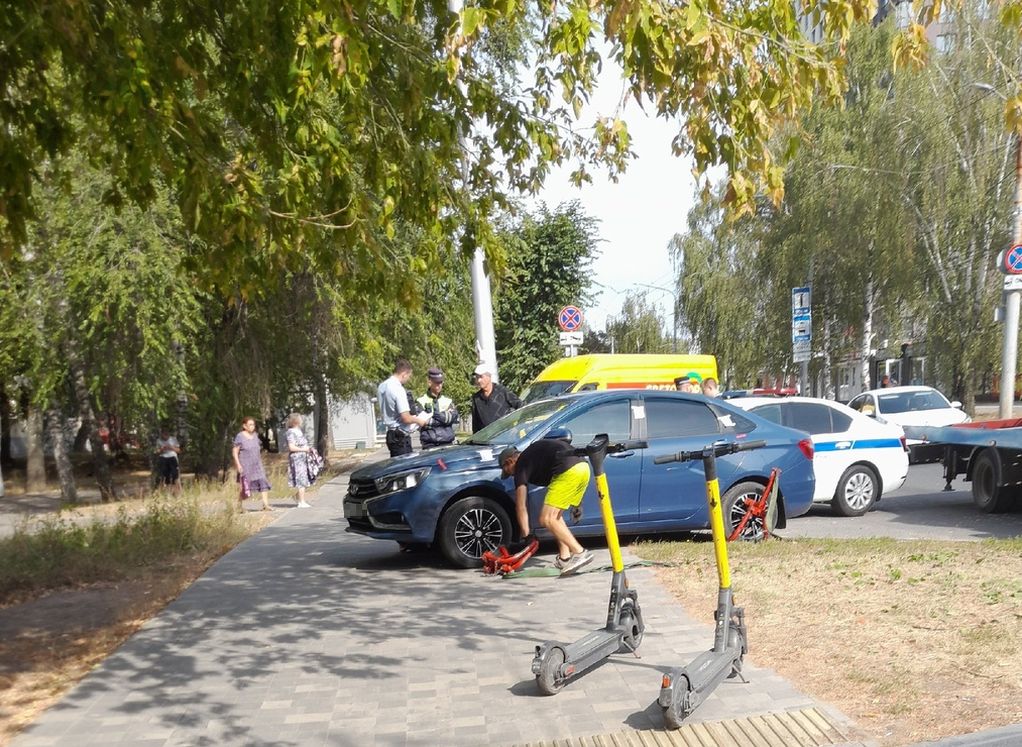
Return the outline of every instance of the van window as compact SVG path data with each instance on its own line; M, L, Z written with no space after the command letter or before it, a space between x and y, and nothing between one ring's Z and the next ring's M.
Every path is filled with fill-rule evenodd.
M562 380L564 381L535 381L525 388L521 396L523 403L528 403L542 399L559 396L568 392L578 383L574 381Z
M645 403L647 430L646 438L650 440L660 438L674 438L712 434L716 435L720 433L717 418L707 405L700 402L680 400L647 399Z
M569 429L572 434L572 444L578 447L583 446L591 441L596 434L607 433L612 443L630 440L630 402L626 399L617 401L601 403L579 414L560 425Z

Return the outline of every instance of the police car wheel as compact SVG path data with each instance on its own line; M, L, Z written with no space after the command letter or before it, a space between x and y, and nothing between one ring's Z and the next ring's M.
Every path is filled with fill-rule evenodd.
M832 501L832 508L836 514L847 517L862 516L870 510L879 498L880 490L879 480L874 470L865 465L853 465L847 469L840 479Z

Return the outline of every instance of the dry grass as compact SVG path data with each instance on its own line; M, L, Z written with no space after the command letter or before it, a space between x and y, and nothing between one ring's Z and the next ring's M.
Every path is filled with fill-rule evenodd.
M1022 722L1022 585L1022 540L993 540L975 543L923 542L865 539L861 540L790 540L730 546L736 600L746 609L752 662L775 669L811 696L835 705L884 745L901 745ZM702 621L711 622L717 584L712 548L705 540L680 543L642 543L632 546L641 557L673 564L658 573L688 611Z

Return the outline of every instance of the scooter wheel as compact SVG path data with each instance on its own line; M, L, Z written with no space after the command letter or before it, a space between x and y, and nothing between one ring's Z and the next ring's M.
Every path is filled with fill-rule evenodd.
M538 689L545 695L554 695L565 685L565 679L560 675L560 670L565 661L565 655L563 650L559 648L550 648L542 659L540 670L536 677Z
M623 631L622 638L622 644L619 649L619 653L627 653L636 651L642 643L644 631L639 624L638 618L629 612L623 612L620 617L620 624Z
M744 637L740 631L735 627L731 627L728 636L728 647L741 653L745 648L745 642ZM742 672L744 654L740 653L733 661L731 670L727 676L728 680L737 676Z
M687 705L688 701L688 691L680 689L681 681L677 681L672 692L672 699L670 705L664 708L664 720L668 729L680 729L685 719L689 715L690 711Z

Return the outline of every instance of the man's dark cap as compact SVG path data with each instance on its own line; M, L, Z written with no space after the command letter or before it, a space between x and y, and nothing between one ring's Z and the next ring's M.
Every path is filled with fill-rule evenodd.
M690 376L686 374L686 375L679 376L674 379L675 386L682 384L687 383L693 380Z
M428 379L439 383L443 383L444 379L444 375L441 369L437 367L433 367L428 369L427 374Z
M502 450L498 458L498 462L502 467L506 461L519 453L519 450L514 446L509 446Z

